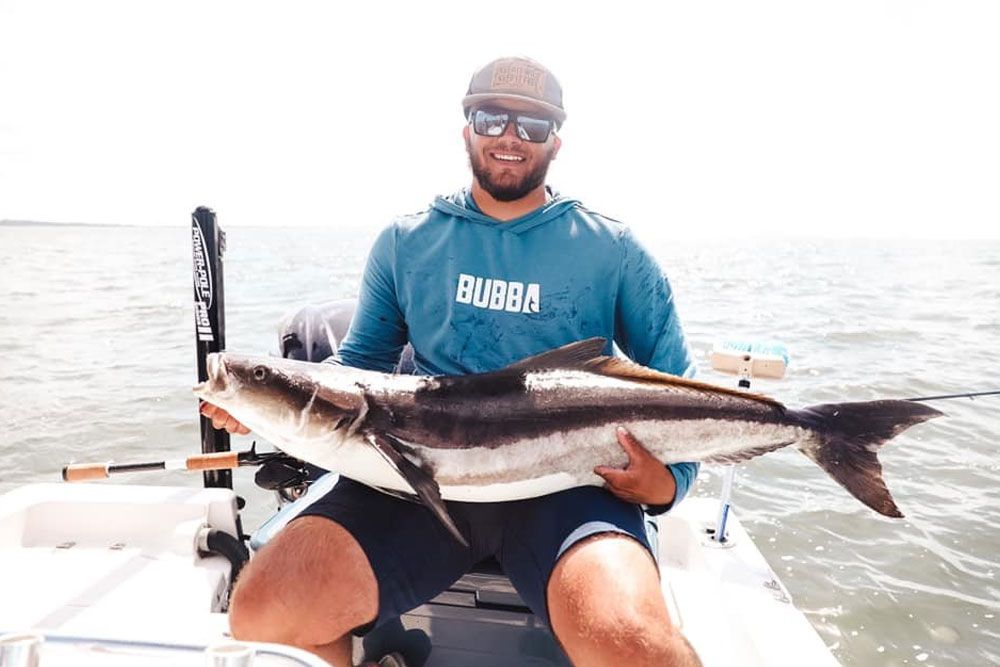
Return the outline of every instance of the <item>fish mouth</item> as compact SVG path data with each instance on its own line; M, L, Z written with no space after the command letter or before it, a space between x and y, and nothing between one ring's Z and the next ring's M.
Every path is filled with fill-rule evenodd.
M200 397L206 399L225 396L231 393L226 366L221 354L214 353L207 356L206 365L207 379L193 387L193 392Z

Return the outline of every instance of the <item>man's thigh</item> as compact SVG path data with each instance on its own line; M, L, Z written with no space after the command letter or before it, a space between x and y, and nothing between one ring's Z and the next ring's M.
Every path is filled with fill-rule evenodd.
M614 534L628 539L644 556L655 572L655 537L651 539L651 526L640 507L617 498L600 487L580 487L550 495L509 504L500 557L501 564L519 593L535 614L551 625L547 596L548 584L557 563L577 545L597 535Z
M378 611L374 621L356 630L361 634L427 601L445 589L469 569L473 563L471 554L453 538L430 511L422 505L392 497L343 477L330 492L307 508L291 525L307 516L322 517L337 523L349 532L361 547L377 582ZM456 524L468 536L469 528L460 516L455 516Z

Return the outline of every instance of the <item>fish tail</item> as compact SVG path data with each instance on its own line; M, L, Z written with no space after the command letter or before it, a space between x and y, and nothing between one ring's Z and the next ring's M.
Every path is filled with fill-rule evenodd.
M902 400L880 400L876 401L817 405L794 412L800 423L814 432L814 438L798 448L808 457L822 468L850 493L873 510L888 517L901 518L902 514L896 505L882 477L882 468L877 456L878 449L891 439L912 426L944 414L928 405Z

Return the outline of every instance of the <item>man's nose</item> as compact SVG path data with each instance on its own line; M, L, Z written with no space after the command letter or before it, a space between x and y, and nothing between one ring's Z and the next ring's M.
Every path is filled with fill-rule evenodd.
M512 115L503 133L499 138L505 137L509 135L518 141L522 141L522 140L517 131L517 121L516 116Z

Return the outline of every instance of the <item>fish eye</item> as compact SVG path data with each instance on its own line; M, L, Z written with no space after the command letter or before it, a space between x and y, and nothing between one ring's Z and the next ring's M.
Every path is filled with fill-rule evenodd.
M266 379L268 375L268 370L264 365L259 365L254 368L252 372L254 378L259 381L262 381Z

